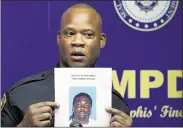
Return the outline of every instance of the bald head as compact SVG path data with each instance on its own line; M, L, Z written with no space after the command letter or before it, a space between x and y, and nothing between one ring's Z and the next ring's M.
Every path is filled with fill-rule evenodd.
M96 22L96 23L102 32L102 20L100 14L95 10L97 9L95 9L89 5L84 3L79 3L77 4L76 4L68 8L63 14L61 18L61 26L63 26L62 23L65 23L63 22L69 19L67 18L78 14L79 13L84 13L90 17L92 18L90 19L94 22ZM80 18L82 17L78 17L78 19Z

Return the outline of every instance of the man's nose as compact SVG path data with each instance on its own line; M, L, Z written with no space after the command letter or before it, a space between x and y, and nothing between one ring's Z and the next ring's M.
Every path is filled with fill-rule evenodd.
M84 47L85 45L85 44L82 38L82 35L78 34L79 35L76 35L71 44L73 48L74 47Z
M85 106L82 105L80 108L81 111L85 111Z
M81 106L82 111L84 109L86 108L83 106Z

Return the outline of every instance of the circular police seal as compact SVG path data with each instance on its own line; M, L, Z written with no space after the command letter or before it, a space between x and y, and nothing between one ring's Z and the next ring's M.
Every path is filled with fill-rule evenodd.
M159 29L166 25L173 17L177 9L179 1L171 0L164 1L158 0L135 0L131 1L123 0L113 0L114 6L117 13L121 20L130 27L136 30L143 31L154 31Z

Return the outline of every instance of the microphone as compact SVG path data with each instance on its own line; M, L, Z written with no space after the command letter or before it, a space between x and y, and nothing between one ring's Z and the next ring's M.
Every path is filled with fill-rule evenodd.
M81 123L78 121L73 121L70 123L70 127L83 127Z

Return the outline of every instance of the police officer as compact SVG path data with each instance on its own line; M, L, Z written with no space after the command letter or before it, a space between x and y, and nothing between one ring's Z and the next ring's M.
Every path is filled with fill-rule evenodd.
M54 126L54 109L59 108L60 104L53 102L55 101L54 92L54 70L50 68L50 70L43 72L37 74L26 78L17 83L10 89L5 93L2 101L1 108L1 126L10 127L17 126L21 127L34 126ZM61 18L61 27L58 33L57 38L57 44L59 48L60 54L60 60L56 67L62 67L60 68L69 67L95 67L96 62L100 54L101 48L104 48L106 41L106 37L102 30L102 21L99 13L95 9L90 6L86 4L80 3L81 4L76 4L67 9L63 14ZM128 106L118 92L113 90L112 95L112 107L105 110L112 114L110 122L110 126L121 127L128 127L132 125L132 120L129 115L129 110Z

